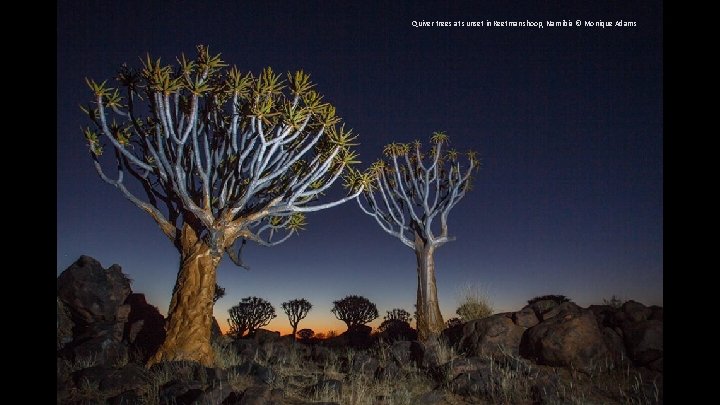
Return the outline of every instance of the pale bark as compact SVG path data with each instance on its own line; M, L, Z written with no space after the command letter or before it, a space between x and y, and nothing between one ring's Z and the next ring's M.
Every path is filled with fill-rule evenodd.
M166 338L164 342L155 354L148 362L147 367L162 361L177 361L182 360L197 361L206 366L213 366L214 356L211 344L211 330L213 311L213 300L216 277L216 272L221 256L218 252L213 252L208 244L198 239L194 232L188 225L183 229L181 263L166 322Z
M440 311L436 284L434 258L435 246L431 244L427 245L420 237L416 235L415 242L415 250L417 261L418 287L417 290L417 321L418 339L421 341L426 341L439 335L444 328L444 323L442 315Z

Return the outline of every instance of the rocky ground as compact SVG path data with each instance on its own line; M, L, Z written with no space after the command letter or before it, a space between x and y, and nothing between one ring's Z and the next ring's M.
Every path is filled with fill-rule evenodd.
M515 312L497 314L447 329L438 341L430 343L398 340L364 330L322 341L294 342L291 337L260 329L252 338L235 341L214 332L215 366L210 368L187 362L162 363L147 369L142 365L164 339L163 316L139 294L131 292L130 282L117 264L105 270L97 261L84 255L58 277L57 318L57 404L385 404L650 404L663 403L663 312L661 307L648 307L630 300L621 306L595 305L583 309L571 302L540 300Z

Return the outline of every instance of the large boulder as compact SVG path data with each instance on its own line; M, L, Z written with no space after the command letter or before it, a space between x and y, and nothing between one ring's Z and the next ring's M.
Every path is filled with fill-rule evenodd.
M83 255L57 277L57 296L69 309L73 323L73 341L65 346L74 358L83 357L94 357L99 365L112 364L127 356L127 349L122 343L124 329L131 307L123 303L131 292L130 281L122 272L120 266L114 265L105 270L98 261L88 256Z
M525 328L514 323L512 317L513 313L501 313L466 323L463 329L463 336L460 343L461 350L466 351L470 356L487 355L495 355L503 353L507 353L518 354L520 342Z
M605 338L599 327L592 311L579 309L574 306L567 306L551 318L527 330L522 339L520 346L520 355L539 364L564 367L571 367L583 371L589 371L596 365L612 357L605 343Z
M72 321L70 311L59 297L57 297L57 350L62 349L65 345L73 340L73 334L72 330L74 325Z
M125 339L130 344L130 348L142 353L145 361L155 353L166 337L165 324L165 320L163 316L155 306L148 304L144 294L134 293L129 295L125 302L125 304L130 306L130 312L128 316L128 320L125 326Z
M638 302L631 300L626 302L622 306L622 310L626 315L627 319L634 323L635 323L647 320L652 314L653 310Z
M647 366L653 364L660 364L660 369L662 366L662 362L656 362L662 359L663 355L663 322L658 320L648 320L636 323L628 327L624 330L625 334L625 343L629 356L636 366Z
M513 322L517 325L526 328L532 327L538 324L539 320L533 308L529 306L525 306L519 311L513 313L512 318Z

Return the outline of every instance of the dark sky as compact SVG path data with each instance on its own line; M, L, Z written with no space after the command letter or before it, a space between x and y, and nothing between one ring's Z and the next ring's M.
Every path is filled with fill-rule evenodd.
M454 316L459 288L471 282L487 293L498 311L520 310L526 300L541 294L564 294L584 306L612 296L663 305L663 105L662 4L658 2L497 1L469 2L390 2L341 5L307 0L293 5L272 2L156 1L62 1L58 2L57 75L57 274L84 253L98 259L106 267L117 262L134 281L133 287L166 314L178 267L178 253L149 217L96 175L79 128L89 124L78 106L91 100L83 78L112 79L123 61L138 67L146 51L169 62L182 52L192 55L197 44L205 44L242 70L257 72L268 65L281 72L305 70L359 138L363 167L378 158L384 145L393 141L427 140L433 131L444 130L457 150L477 149L485 165L476 176L474 188L450 214L450 232L458 239L440 248L436 256L439 297L444 317ZM215 307L215 316L224 324L228 308L250 294L273 302L280 315L269 327L280 330L289 328L279 303L301 296L315 304L302 328L345 330L329 311L332 301L349 294L361 294L376 303L381 313L398 306L412 312L416 289L414 252L386 234L352 202L308 216L308 229L279 247L267 248L249 244L244 252L251 271L242 270L224 258L217 278L228 294ZM412 21L489 21L541 21L544 27L413 27ZM636 21L636 27L574 26L576 21ZM547 27L547 21L573 21L573 27Z

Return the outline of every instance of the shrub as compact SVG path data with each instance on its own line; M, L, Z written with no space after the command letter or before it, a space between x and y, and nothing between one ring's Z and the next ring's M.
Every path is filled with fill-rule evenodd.
M571 300L565 296L563 295L545 295L541 296L538 296L528 301L528 305L532 305L537 302L546 300L550 300L556 302L557 304L561 304L565 302L570 302Z
M619 298L615 295L611 295L613 296L608 300L609 299L603 299L603 304L611 307L615 309L620 309L624 303L625 301Z
M481 292L479 287L471 284L469 284L462 289L460 294L459 305L456 311L456 313L463 322L467 322L472 320L484 318L491 315L494 310L487 295Z

